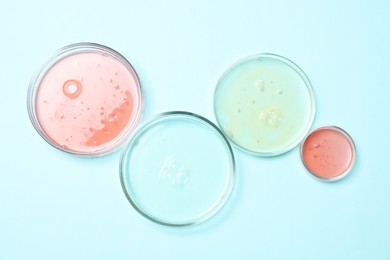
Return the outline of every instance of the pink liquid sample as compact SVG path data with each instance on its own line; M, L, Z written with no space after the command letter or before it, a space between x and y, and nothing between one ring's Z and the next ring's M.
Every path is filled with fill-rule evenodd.
M65 150L78 153L95 153L102 150L111 150L110 146L115 146L123 136L134 124L138 117L140 102L139 84L135 74L119 60L109 55L98 52L87 52L73 54L62 59L53 65L45 75L40 83L36 99L36 112L39 123L43 131L54 144Z
M329 179L336 178L348 172L352 166L355 158L355 149L352 140L345 132L340 129L333 127L326 127L313 131L306 139L302 147L302 158L307 169L316 176L325 179Z

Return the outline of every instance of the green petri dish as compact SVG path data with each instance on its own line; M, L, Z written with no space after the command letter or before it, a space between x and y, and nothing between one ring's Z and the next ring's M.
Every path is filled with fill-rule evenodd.
M260 54L240 60L225 72L217 84L214 99L214 109L218 124L226 136L240 149L257 156L274 156L287 152L296 146L308 132L312 124L315 113L315 101L310 81L299 67L284 57L272 54Z
M120 166L120 174L123 191L134 208L145 217L160 224L172 226L186 226L200 223L210 218L220 210L228 199L233 189L235 178L235 169L234 156L229 143L222 133L213 123L202 117L192 113L175 111L161 114L146 123L136 131L125 147L121 157Z

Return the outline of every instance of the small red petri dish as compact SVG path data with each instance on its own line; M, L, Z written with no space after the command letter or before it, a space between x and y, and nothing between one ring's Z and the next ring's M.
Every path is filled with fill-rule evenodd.
M352 169L356 159L356 150L354 142L348 133L339 127L333 126L327 126L325 127L321 127L309 133L302 143L301 146L301 159L305 167L309 173L319 180L327 182L333 182L344 178Z

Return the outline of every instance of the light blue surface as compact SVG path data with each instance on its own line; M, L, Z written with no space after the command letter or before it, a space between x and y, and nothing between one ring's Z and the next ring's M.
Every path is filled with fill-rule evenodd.
M236 1L166 1L70 1L3 1L0 5L1 58L0 69L2 78L0 107L2 118L0 132L3 139L0 155L0 259L283 259L390 259L390 176L388 166L390 94L390 1ZM93 41L110 46L128 58L139 74L145 93L145 110L143 121L156 114L171 110L190 110L215 121L213 113L213 93L218 77L237 59L260 52L277 53L290 59L303 69L312 82L318 107L314 127L331 124L339 126L348 131L356 142L358 157L355 168L345 180L331 184L318 182L306 173L300 161L298 148L277 158L256 158L235 150L238 178L233 195L224 209L209 221L197 227L181 229L162 227L145 219L130 206L120 187L118 168L120 151L98 159L81 159L59 152L43 141L30 124L26 109L26 95L30 77L37 66L52 52L65 45L83 41Z

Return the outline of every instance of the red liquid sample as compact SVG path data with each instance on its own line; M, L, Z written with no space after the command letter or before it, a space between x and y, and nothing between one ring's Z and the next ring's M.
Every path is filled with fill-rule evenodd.
M325 179L330 179L339 177L350 170L355 158L355 151L353 142L347 134L340 129L333 127L326 127L313 131L306 139L302 147L302 158L307 169L316 176Z
M36 112L39 123L43 131L54 145L71 152L81 153L85 154L114 149L120 141L121 137L132 128L138 118L140 103L139 84L135 74L118 59L100 52L86 52L73 54L60 60L51 67L45 75L40 83L36 99Z

